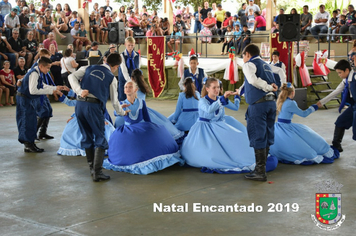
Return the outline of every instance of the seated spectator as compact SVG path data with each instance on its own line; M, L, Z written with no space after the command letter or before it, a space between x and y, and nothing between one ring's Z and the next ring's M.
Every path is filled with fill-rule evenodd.
M90 46L89 51L88 49L85 56L87 59L90 55L90 52L93 51L97 51L99 56L102 57L102 53L101 52L98 48L99 47L99 43L95 41L93 41Z
M163 36L163 34L162 30L159 25L159 23L154 23L156 24L153 24L151 28L149 28L151 29L147 31L146 35L147 37L154 36Z
M252 8L250 8L248 13L247 18L248 23L247 24L248 28L252 30L254 28L255 22L255 15L253 11L252 12Z
M104 56L103 61L106 62L106 60L109 54L117 52L116 47L116 45L114 44L110 44L109 50L104 53Z
M64 4L63 10L65 14L65 17L66 15L68 22L70 20L72 12L70 7L69 4L65 3L67 4Z
M16 83L15 76L13 70L10 69L10 62L8 61L4 61L3 66L4 67L0 72L0 80L3 86L4 86L9 89L10 100L10 104L13 105L15 105L14 101L14 97L16 90ZM7 103L6 105L8 105Z
M90 15L89 20L89 27L90 39L95 42L94 33L96 34L96 41L99 42L100 33L100 29L99 25L96 21L96 18L94 10Z
M68 18L66 17L64 12L62 11L57 19L57 24L56 26L59 32L64 33L70 33L70 30Z
M60 3L57 3L55 10L55 13L54 11L52 18L53 16L53 18L58 20L59 17L61 17L62 7Z
M91 44L87 37L87 33L85 29L84 23L81 23L80 26L81 27L77 30L75 39L76 39L74 44L77 50L78 51L82 51L82 46L86 46ZM76 30L78 23L76 23L74 29Z
M220 30L218 31L220 36L220 40L217 42L219 43L223 41L224 41L224 37L227 30L227 27L229 24L231 28L233 24L232 21L232 17L230 12L228 10L225 14L225 19Z
M49 49L49 51L51 55L51 61L52 61L50 70L51 72L52 78L55 84L58 85L63 85L63 81L61 75L61 59L63 56L62 54L57 52L54 44L50 44Z
M140 27L139 21L136 17L134 11L132 11L130 15L127 20L128 20L128 24L131 29L132 27L132 29L134 33L134 35L139 32L141 32Z
M298 14L297 10L295 9L297 8L292 8L290 12L290 14Z
M178 28L182 35L180 36L184 36L186 32L187 29L183 20L182 19L181 15L176 15L176 24Z
M256 31L266 31L266 20L261 16L259 12L256 11L255 14L255 20L254 27L252 31L253 34Z
M71 29L74 28L75 23L78 22L80 24L82 21L81 17L79 15L76 11L73 11L71 14L71 16L69 20L69 26Z
M35 9L35 7L33 3L30 3L29 6L29 13L31 14L35 14L35 17L37 15L41 15L41 12Z
M273 31L274 34L279 33L279 24L278 22L275 26L275 27Z
M16 9L17 11L17 15L19 16L22 11L21 8L21 1L19 0L15 0L16 4L16 6L12 9Z
M214 17L216 20L216 25L218 29L220 29L224 20L226 11L222 9L222 5L220 4L217 5L217 10L215 12Z
M313 18L313 16L309 13L309 9L308 5L304 5L303 8L303 13L301 15L301 30L302 36L301 40L307 39L306 38L306 37L310 31Z
M147 8L144 4L142 7L142 11L141 15L146 14L147 16L147 20L150 16L150 15L148 11L147 12Z
M340 29L344 26L346 25L346 15L340 15L339 28L339 32L340 34ZM342 44L343 40L342 36L341 35L336 42L339 43L341 42Z
M135 16L140 22L141 18L141 15L140 15L138 7L135 7L134 12L135 12Z
M45 49L49 50L49 46L52 44L54 44L56 48L56 51L58 51L58 47L57 43L55 39L54 33L52 32L51 31L48 35L48 38L43 41L44 47Z
M170 29L170 25L169 21L167 17L166 17L162 20L161 25L161 27L163 35L169 35Z
M202 24L204 27L200 32L201 35L206 37L204 37L200 38L202 42L206 42L211 43L212 37L210 37L214 34L216 34L216 19L212 17L212 13L210 12L208 12L208 16L202 23Z
M36 30L38 33L40 42L43 42L45 38L46 35L48 35L48 33L43 27L44 18L45 17L41 16L40 15L38 23L36 25Z
M140 27L143 31L145 33L145 35L148 29L148 25L147 14L143 14L142 17L142 18L140 22Z
M105 17L103 17L101 22L102 26L102 42L103 44L107 44L106 40L108 37L109 28L108 27L108 23L111 23L113 21L111 17L110 11L108 10L106 10L105 13Z
M2 31L0 28L0 60L9 60L11 63L10 69L11 67L11 69L15 68L17 63L16 63L18 56L18 54L12 53L12 49L10 44L8 42L5 36L3 39L2 35Z
M335 41L335 37L334 35L338 33L339 29L339 18L337 17L338 13L337 10L334 10L332 14L333 16L334 17L330 18L329 23L329 34L331 34L332 35L331 40L333 43ZM329 41L330 40L330 36L327 36L327 41Z
M99 12L99 6L97 2L95 4L94 2L93 9L94 14L100 13Z
M18 60L18 66L13 70L14 72L15 77L16 81L16 82L21 79L23 79L26 74L28 69L25 65L26 61L25 62L25 58L21 57Z
M172 52L174 52L174 50L172 46L173 45L175 45L175 50L176 50L180 51L179 50L180 39L182 35L178 28L179 26L175 24L173 27L173 33L172 31L171 36L169 42L167 44L171 51Z
M43 12L44 14L47 9L51 12L52 12L53 8L53 4L52 6L49 2L49 0L43 0L41 4L40 12L41 10L42 14Z
M40 57L40 53L39 52L43 49L45 49L43 43L39 43L38 46L36 55L33 60L35 62L37 62L38 61Z
M64 53L64 57L61 60L61 76L64 83L67 87L71 88L70 84L68 80L68 75L76 71L76 69L79 65L75 60L73 56L73 51L70 49L66 49Z
M182 13L181 6L180 8L179 4L174 12L174 15L178 15Z
M233 33L232 29L230 25L227 26L227 31L225 32L225 36L223 45L221 55L225 55L229 53L228 52L230 48L233 44ZM224 54L225 46L226 47L226 51Z
M11 3L8 2L8 0L2 0L4 1L0 2L0 14L1 14L4 19L5 17L5 16L11 12L12 7Z
M39 34L36 30L36 24L34 14L30 14L29 19L29 21L27 25L32 32L33 32L35 40L36 38L36 41L39 37Z
M45 30L45 31L49 33L54 31L56 33L62 38L60 39L64 39L67 37L63 35L63 34L59 32L58 28L57 28L53 18L51 15L51 11L48 9L46 9L45 12L43 24L42 26Z
M247 25L244 25L243 28L242 35L241 33L241 38L240 40L238 49L237 54L240 54L240 52L243 52L244 48L249 44L250 44L251 39L250 38L251 33L248 29Z
M9 38L10 38L12 34L12 30L15 28L19 28L20 27L20 23L19 18L17 15L17 10L13 8L9 14L5 16L6 37Z
M239 20L238 19L238 15L234 15L233 18L232 22L233 22L232 28L233 27L234 29L236 25L239 25L240 30L241 29L241 25Z
M30 60L31 58L31 61L27 61L27 68L30 68L32 64L32 57L33 59L37 53L37 46L38 46L37 42L34 38L34 35L32 31L29 31L27 34L27 38L23 41L23 45L27 54L32 54L32 56L27 59Z
M283 8L282 7L279 11L279 15L276 16L273 21L273 25L276 26L276 24L279 24L279 16L285 14L285 12Z
M25 57L26 60L32 60L32 54L27 54L26 51L25 46L24 48L23 42L19 37L19 30L18 28L14 28L12 31L12 37L10 37L8 41L11 47L11 48L10 52L15 53L13 54L17 55L16 62L17 63L17 58L20 57ZM15 65L17 66L17 64Z
M315 21L314 19L315 24L314 27L311 28L311 32L315 39L317 39L316 43L317 42L322 41L323 38L326 38L324 37L319 37L318 35L319 33L324 34L326 34L328 31L328 22L330 17L329 13L325 11L325 4L324 6L323 4L319 6L319 11L315 16Z
M20 26L20 37L21 39L25 39L26 36L28 31L32 31L32 27L31 29L28 25L29 21L29 15L28 17L29 11L28 7L24 7L21 14L19 16Z
M129 36L133 37L133 33L132 29L128 26L128 23L126 18L126 14L124 13L121 14L121 20L120 18L119 22L123 22L125 27L125 38L129 37Z
M356 12L353 5L349 5L348 8L348 12L346 15L346 20L344 25L342 26L341 27L339 32L341 33L339 34L346 34L348 30L350 34L353 34L352 39L356 39ZM343 41L350 41L347 39Z
M100 7L99 10L100 17L103 18L105 17L105 8L104 7Z
M235 49L237 49L240 41L241 39L242 30L241 30L239 25L235 25L234 32L233 31L234 39L234 45Z
M115 11L111 12L112 23L113 22L117 22L118 21L117 17L118 19L118 13Z
M240 22L240 28L242 31L242 26L245 25L247 25L247 17L246 10L247 6L246 3L242 3L242 7L241 8L238 12L238 14Z

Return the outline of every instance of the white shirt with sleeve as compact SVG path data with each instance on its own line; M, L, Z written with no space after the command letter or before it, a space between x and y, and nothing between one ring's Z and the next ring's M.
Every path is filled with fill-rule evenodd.
M273 87L273 86L268 84L266 81L256 76L256 73L257 69L254 63L250 62L246 62L245 64L244 62L242 69L246 79L251 85L266 92L272 92L274 88ZM261 59L260 57L256 57L251 60Z
M73 67L71 63L73 61L74 61L76 60L72 57L63 57L61 60L61 74L63 74L67 72L67 69L72 73L76 71L76 68Z
M10 27L14 28L18 25L20 25L19 17L16 14L14 18L12 18L10 14L12 13L9 13L9 14L5 16L4 23L5 21L5 27L7 27L7 25L12 26Z
M319 19L324 19L328 20L324 23L314 23L314 25L324 25L328 27L329 21L330 16L328 12L324 11L326 12L322 13L319 10L318 14L317 12L314 18L314 20Z
M324 105L331 100L337 96L342 93L345 87L346 79L348 80L348 82L349 86L352 80L353 74L354 76L354 72L352 69L349 74L348 78L346 78L342 80L342 81L337 87L334 91L327 96L320 100L320 102L323 106ZM349 88L349 93L351 98L352 98L352 94L350 90L350 85ZM356 80L356 75L355 78Z
M79 81L80 80L84 77L86 69L89 67L87 66L82 66L80 69L73 73L68 76L68 79L74 92L78 95L81 95L82 91ZM109 88L110 90L110 99L115 110L118 115L124 116L125 112L122 108L118 100L118 96L117 87L118 82L116 78L115 79L115 75ZM111 70L109 66L105 64L101 65ZM95 97L94 95L90 94L90 90L89 93L88 97Z
M40 95L53 94L53 91L57 89L57 87L56 86L46 85L48 84L43 83L43 88L39 88L37 87L38 83L38 79L41 73L38 67L36 68L35 68L38 73L34 72L31 73L29 77L29 91L31 95Z

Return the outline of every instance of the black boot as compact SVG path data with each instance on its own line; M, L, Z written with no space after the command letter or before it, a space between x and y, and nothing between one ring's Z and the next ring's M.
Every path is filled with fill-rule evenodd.
M37 153L43 152L43 149L39 149L37 146L36 147L34 143L26 142L24 142L25 148L24 147L24 152L28 152Z
M345 132L345 128L343 128L335 126L334 135L332 143L333 147L335 147L339 152L343 152L343 149L341 145L342 140Z
M93 176L94 173L93 166L94 157L95 153L94 148L87 148L85 149L87 160L87 162L89 166L91 175Z
M45 149L39 148L34 142L34 147L37 149L41 152L45 151L43 150Z
M37 118L37 125L36 140L38 140L39 142L40 139L37 135L39 128L41 127L44 120L45 119L39 118Z
M256 163L255 170L249 174L244 176L247 179L261 181L267 181L266 170L267 151L266 148L264 149L255 149L255 155Z
M53 139L54 137L47 134L47 129L49 121L50 118L44 118L42 124L40 128L39 137L39 139Z
M94 163L93 168L94 168L93 181L98 182L102 180L109 180L110 178L110 176L106 175L102 172L102 166L104 158L105 153L105 149L100 148L96 148L95 151L94 159Z

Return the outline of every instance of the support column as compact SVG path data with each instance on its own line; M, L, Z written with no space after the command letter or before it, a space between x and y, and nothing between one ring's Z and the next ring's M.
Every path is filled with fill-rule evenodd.
M82 16L83 23L85 24L85 28L88 33L88 38L89 36L89 3L88 1L85 8L83 8L83 3L87 1L83 0L78 0L78 13L81 18Z
M273 0L267 0L266 11L266 30L269 31L273 26L273 20L275 19L272 17L276 15L276 8L275 4Z
M170 30L169 35L173 30L173 9L172 2L169 0L163 0L163 16L168 18L170 25Z

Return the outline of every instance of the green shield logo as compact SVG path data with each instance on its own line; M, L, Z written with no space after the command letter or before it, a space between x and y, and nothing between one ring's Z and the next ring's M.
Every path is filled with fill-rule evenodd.
M316 216L319 221L324 224L334 224L341 219L341 194L320 193L316 193Z

